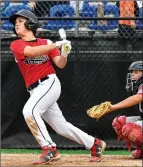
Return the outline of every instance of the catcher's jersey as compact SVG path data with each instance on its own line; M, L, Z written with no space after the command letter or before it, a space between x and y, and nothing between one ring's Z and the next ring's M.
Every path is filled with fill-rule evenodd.
M138 104L137 107L137 108L139 112L139 114L143 120L143 102L142 102ZM137 94L139 94L143 96L143 84L141 84L138 89L137 92Z
M24 48L27 46L34 46L47 45L49 40L38 38L36 40L30 41L25 41L21 39L13 41L10 46L10 48L12 51L15 57L15 61L17 62L24 79L25 83L27 87L41 78L46 76L50 74L55 74L55 71L51 63L51 61L54 57L59 56L60 56L60 52L59 49L54 49L48 52L44 55L39 56L35 57L25 57L24 54Z

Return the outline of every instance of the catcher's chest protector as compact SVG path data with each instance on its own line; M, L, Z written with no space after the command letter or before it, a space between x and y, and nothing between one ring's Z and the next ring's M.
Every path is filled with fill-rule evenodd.
M139 103L137 106L136 104L136 108L142 120L143 120L143 102ZM134 87L133 95L137 94L138 90L141 85L143 85L143 83L142 83L138 85L135 86L137 87Z

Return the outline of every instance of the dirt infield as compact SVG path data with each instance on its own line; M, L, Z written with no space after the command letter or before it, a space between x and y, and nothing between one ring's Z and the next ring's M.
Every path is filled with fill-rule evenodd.
M126 166L141 167L142 165L142 160L134 160L132 159L127 156L120 156L104 155L101 162L89 162L90 158L90 155L83 155L85 154L79 155L75 154L69 155L63 154L61 159L55 162L50 162L49 164L40 166L111 166ZM32 163L32 161L38 159L39 157L39 155L27 154L1 154L1 166L3 167L7 167L12 166L10 167L21 166L33 166ZM39 165L37 166L39 167Z

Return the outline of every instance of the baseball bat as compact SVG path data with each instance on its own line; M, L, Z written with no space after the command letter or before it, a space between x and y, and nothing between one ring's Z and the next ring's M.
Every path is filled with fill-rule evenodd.
M62 40L65 40L66 38L66 31L62 28L60 28L59 31L59 35Z
M67 38L66 33L65 29L61 28L60 28L58 32L59 32L59 35L62 40L66 40L66 36ZM68 44L64 44L64 48L66 52L69 52L70 48Z

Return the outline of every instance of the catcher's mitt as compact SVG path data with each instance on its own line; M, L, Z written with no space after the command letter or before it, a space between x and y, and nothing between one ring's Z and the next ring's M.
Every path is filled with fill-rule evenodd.
M111 102L107 101L98 105L94 106L91 108L87 110L87 113L90 117L98 119L109 112L110 112L110 108L112 108L110 106Z

